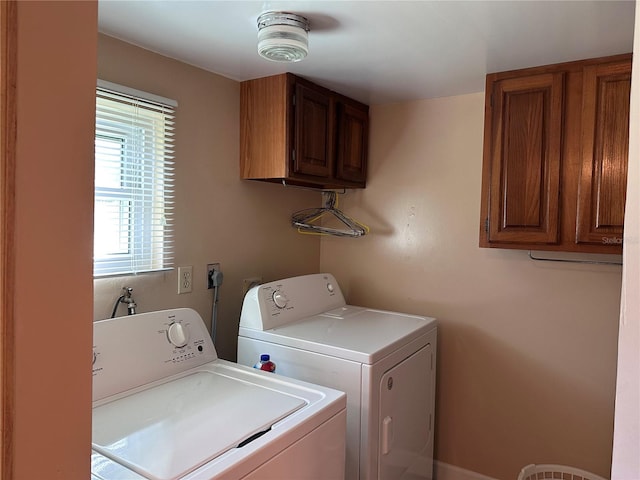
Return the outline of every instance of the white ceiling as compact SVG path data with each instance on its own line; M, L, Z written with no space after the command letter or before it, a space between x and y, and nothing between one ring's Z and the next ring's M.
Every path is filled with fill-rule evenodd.
M479 1L428 0L416 1L339 1L165 0L99 0L99 30L104 33L167 56L238 81L290 71L369 104L385 103L462 94L483 91L486 73L627 52L632 50L635 1L547 1L543 0ZM262 59L256 52L257 16L267 10L287 11L300 14L310 19L309 54L301 63L281 64Z

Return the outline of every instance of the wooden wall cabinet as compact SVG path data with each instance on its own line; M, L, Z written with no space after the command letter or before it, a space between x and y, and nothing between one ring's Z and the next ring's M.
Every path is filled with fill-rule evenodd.
M486 85L484 153L480 232L480 247L490 247L594 253L621 253L627 170L631 55L614 56L500 73L488 74Z
M368 145L368 106L289 73L241 82L240 137L240 168L241 178L308 186L319 188L364 188L366 184Z

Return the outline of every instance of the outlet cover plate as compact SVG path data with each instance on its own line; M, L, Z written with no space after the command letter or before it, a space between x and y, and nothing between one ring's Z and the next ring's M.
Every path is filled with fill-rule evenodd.
M193 266L183 266L178 268L178 294L188 293L192 292L193 276Z

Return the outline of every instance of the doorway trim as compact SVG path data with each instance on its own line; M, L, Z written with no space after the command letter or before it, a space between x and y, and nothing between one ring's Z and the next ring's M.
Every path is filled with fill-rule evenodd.
M16 95L17 47L17 1L1 1L0 6L0 376L0 446L1 450L0 465L0 480L11 480L13 471L13 429L14 407L14 328L15 324L14 311L14 283L15 181L16 135L17 115Z

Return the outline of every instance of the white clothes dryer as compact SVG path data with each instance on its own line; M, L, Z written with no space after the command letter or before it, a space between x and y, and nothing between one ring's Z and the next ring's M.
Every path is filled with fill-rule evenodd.
M269 354L279 374L331 387L347 393L347 447L346 478L350 480L432 479L433 461L437 326L434 318L364 308L347 304L335 278L327 273L289 278L256 286L247 293L243 302L238 339L238 363L253 365L262 354Z
M187 480L344 479L346 399L342 392L246 367L219 359L202 319L194 310L182 308L99 321L94 323L92 459L92 480Z

